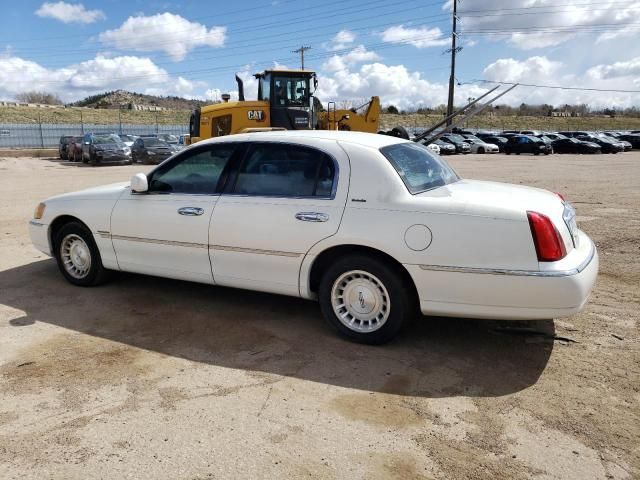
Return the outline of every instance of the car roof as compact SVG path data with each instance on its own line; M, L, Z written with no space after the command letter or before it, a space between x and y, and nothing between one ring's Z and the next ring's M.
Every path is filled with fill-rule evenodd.
M293 141L307 139L329 140L345 142L366 146L378 149L390 145L409 142L408 140L386 135L360 132L325 130L289 130L285 131L254 132L241 134L237 134L208 139L197 143L197 145L230 141Z

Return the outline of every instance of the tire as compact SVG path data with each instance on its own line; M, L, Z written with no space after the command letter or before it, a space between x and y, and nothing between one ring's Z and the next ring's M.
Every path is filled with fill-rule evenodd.
M95 286L107 280L108 272L103 266L100 254L90 231L86 226L79 222L74 221L63 225L55 234L53 240L54 253L59 269L67 281L74 285L81 286Z
M411 290L398 271L392 266L368 256L359 254L342 257L333 263L322 276L318 292L320 306L325 320L344 336L355 342L374 345L382 344L392 340L415 313L415 304L412 300ZM348 326L339 317L340 312L347 319L351 319L352 326ZM351 305L339 296L346 295L352 298ZM372 308L368 312L359 310ZM342 301L345 305L339 306Z
M99 162L95 154L90 154L90 164L95 167L96 166L100 163Z
M477 153L480 154L484 154L485 152L484 148L482 147L481 147L477 149Z
M394 127L391 131L392 136L408 140L410 139L410 136L405 128L401 126L397 126L399 127Z

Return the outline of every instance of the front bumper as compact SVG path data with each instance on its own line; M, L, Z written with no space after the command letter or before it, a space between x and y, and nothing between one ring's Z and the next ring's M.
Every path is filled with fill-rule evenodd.
M49 256L52 256L51 248L48 237L49 225L41 223L37 220L31 220L29 223L29 230L31 241L35 248Z
M541 263L538 271L486 269L426 265L405 265L417 286L422 313L429 315L454 316L491 319L546 319L570 316L580 311L586 303L596 280L599 264L598 254L594 244L584 233L580 232L580 248L575 249L562 261L545 264Z

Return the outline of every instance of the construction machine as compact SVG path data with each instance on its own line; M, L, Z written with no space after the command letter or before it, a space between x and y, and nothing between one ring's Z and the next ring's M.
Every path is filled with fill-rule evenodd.
M258 82L257 100L245 100L243 81L236 75L238 87L238 101L231 101L228 93L222 96L223 102L198 108L193 111L190 118L190 143L209 138L254 131L273 130L299 130L312 129L335 130L349 130L374 133L378 131L381 107L379 97L375 96L363 106L351 109L337 109L335 102L329 102L326 109L313 94L317 87L316 72L305 70L269 69L254 75Z

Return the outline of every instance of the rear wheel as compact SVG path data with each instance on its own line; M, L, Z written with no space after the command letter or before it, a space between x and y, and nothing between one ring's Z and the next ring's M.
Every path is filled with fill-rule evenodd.
M412 317L414 310L410 289L396 270L385 263L364 255L351 255L339 259L330 266L323 276L319 286L319 299L322 312L326 320L344 336L359 343L374 344L381 344L389 341L395 337L405 323Z
M484 154L485 152L485 151L483 147L479 147L477 150L477 153L480 154Z
M104 282L107 277L107 270L103 267L99 251L96 245L91 232L86 226L78 222L70 222L61 227L54 235L53 241L55 257L62 275L71 283L80 286L93 286Z

